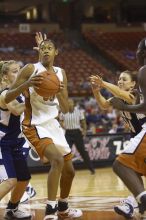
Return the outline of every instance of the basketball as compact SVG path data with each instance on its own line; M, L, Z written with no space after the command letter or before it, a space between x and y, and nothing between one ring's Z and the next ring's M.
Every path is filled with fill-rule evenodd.
M60 87L60 83L59 79L55 73L49 72L48 71L45 71L40 73L43 77L43 81L42 82L37 89L35 87L35 91L37 92L37 94L43 97L48 97L56 95L59 91Z

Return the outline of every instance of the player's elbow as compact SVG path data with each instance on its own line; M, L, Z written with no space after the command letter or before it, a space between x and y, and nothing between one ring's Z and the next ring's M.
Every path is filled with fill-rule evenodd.
M68 105L64 105L61 109L61 111L64 115L65 114L69 112L69 106Z

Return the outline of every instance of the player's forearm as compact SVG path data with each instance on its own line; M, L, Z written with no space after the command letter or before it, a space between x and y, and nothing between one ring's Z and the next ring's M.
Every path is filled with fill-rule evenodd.
M20 103L16 104L13 108L13 110L11 107L10 111L15 115L18 116L22 114L24 112L25 108L25 104L23 103Z
M109 104L107 100L103 97L99 91L93 91L94 96L98 104L101 109L107 109L109 106Z
M120 98L125 101L129 104L131 104L135 103L135 99L134 95L133 95L128 91L124 91L117 86L110 83L104 81L103 84L104 86L103 87L105 88L115 96L119 98Z
M61 112L65 114L65 113L69 112L68 98L66 96L66 98L61 94L57 94L57 99L58 99L61 111Z
M121 109L118 110L127 111L133 113L145 113L146 115L146 103L145 102L137 105L123 105Z
M119 97L120 99L121 97L122 90L117 86L107 82L103 81L103 84L102 84L104 88L105 88L115 96Z
M19 86L19 87L11 89L11 87L7 92L5 98L5 103L7 104L15 99L28 88L28 85L27 80L26 82Z

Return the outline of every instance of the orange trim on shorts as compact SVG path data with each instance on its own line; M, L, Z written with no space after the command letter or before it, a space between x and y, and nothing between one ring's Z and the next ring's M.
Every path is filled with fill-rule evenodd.
M24 134L28 140L32 145L35 149L40 157L41 158L45 157L44 156L44 151L45 149L48 145L53 143L53 140L52 139L47 137L45 138L40 138L37 132L37 130L35 126L24 126L23 124L22 129L22 130Z
M132 154L128 154L124 153L120 154L117 158L117 160L123 164L124 165L145 176L146 176L146 134L145 134L142 139L140 143L137 147L134 153Z
M24 111L24 118L22 122L22 125L28 125L26 126L31 125L32 113L32 109L30 101L30 95L29 90L30 89L26 90L23 94L25 98L25 107L26 107Z
M70 151L70 153L64 156L64 161L68 161L72 159L73 157L73 155Z

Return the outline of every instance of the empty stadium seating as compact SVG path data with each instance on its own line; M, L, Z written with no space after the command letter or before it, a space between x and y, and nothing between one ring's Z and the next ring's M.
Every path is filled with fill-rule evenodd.
M66 71L69 84L69 93L74 96L79 95L83 96L87 94L91 94L91 87L89 83L89 76L92 74L101 73L108 77L111 73L102 65L98 61L94 59L80 48L74 46L70 43L66 41L64 36L62 32L60 33L51 33L48 37L56 41L59 46L59 56L56 58L55 65L59 66L65 69ZM13 59L24 62L24 64L32 62L37 62L37 53L32 50L33 46L35 45L34 34L24 33L26 34L19 33L15 34L13 33L9 34L1 33L0 38L0 56L2 60L6 60Z
M136 61L135 52L138 44L140 40L146 36L146 34L144 31L138 32L110 32L92 31L85 31L83 34L86 40L96 46L106 57L117 65L121 70L126 69L132 70L137 69L138 66Z

